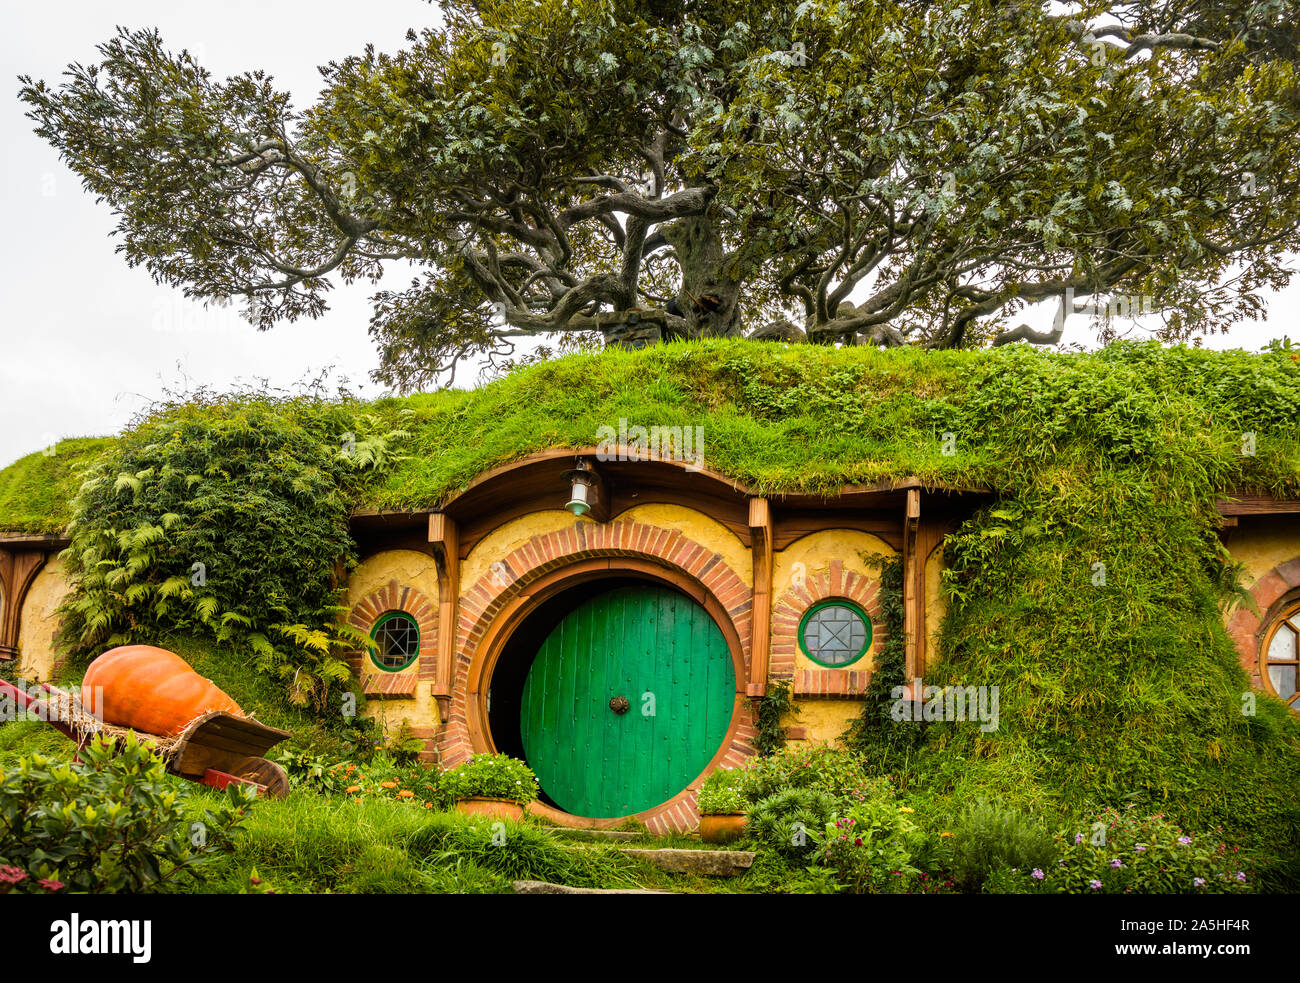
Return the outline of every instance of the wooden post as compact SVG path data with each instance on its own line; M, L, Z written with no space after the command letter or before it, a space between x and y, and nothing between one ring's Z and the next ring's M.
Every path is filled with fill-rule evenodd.
M437 647L437 677L433 685L433 694L437 700L441 722L445 723L449 715L452 692L454 666L457 654L458 602L460 586L459 532L455 520L443 513L430 513L429 518L429 541L433 549L438 568L439 608Z
M911 487L907 492L903 537L904 624L906 677L909 681L922 675L924 654L923 579L924 558L918 549L918 535L920 519L920 489Z
M748 697L761 697L765 695L770 657L773 561L773 542L771 512L768 500L764 498L750 498L748 523L750 532L753 579L750 664L747 691Z

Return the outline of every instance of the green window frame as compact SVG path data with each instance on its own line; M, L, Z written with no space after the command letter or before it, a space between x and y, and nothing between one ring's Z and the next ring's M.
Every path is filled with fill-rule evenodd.
M846 599L833 598L821 601L809 607L801 619L798 630L798 643L804 654L816 664L830 668L840 668L857 663L870 648L873 636L871 619L859 605ZM810 644L810 636L816 639L816 644Z
M403 611L391 611L381 616L372 627L370 635L377 647L370 652L371 662L383 672L400 672L410 667L418 657L420 644L420 631L418 623L412 615Z

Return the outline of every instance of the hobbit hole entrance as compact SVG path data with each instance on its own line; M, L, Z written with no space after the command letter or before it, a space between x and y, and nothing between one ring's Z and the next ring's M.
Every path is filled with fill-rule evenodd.
M525 759L537 774L544 802L570 814L594 818L613 818L644 812L678 795L705 770L726 739L733 711L736 681L730 651L718 625L705 609L684 593L662 583L627 577L571 588L541 604L505 642L488 691L488 722L496 750Z

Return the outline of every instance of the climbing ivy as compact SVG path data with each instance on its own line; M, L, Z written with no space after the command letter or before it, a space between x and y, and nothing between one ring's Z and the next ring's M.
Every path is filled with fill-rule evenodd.
M919 736L919 729L909 724L901 724L890 715L895 702L896 688L907 682L906 675L903 593L904 581L902 557L897 555L888 557L875 555L863 558L879 570L879 597L886 636L872 666L872 674L859 716L853 720L843 736L844 743L870 760L879 761L895 748L915 744Z
M787 742L787 731L782 722L785 717L799 714L799 709L792 697L790 682L783 680L779 680L768 684L766 695L757 701L756 724L757 733L756 748L759 756L765 757L773 755L785 747Z

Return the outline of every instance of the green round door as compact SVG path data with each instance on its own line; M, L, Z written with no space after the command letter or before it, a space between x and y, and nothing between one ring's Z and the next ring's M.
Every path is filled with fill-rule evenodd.
M544 791L562 809L576 815L604 818L625 816L651 808L676 795L704 770L722 743L731 721L736 682L730 652L718 626L701 606L677 591L650 585L619 588L589 599L566 616L543 642L524 682L520 723L524 752Z

